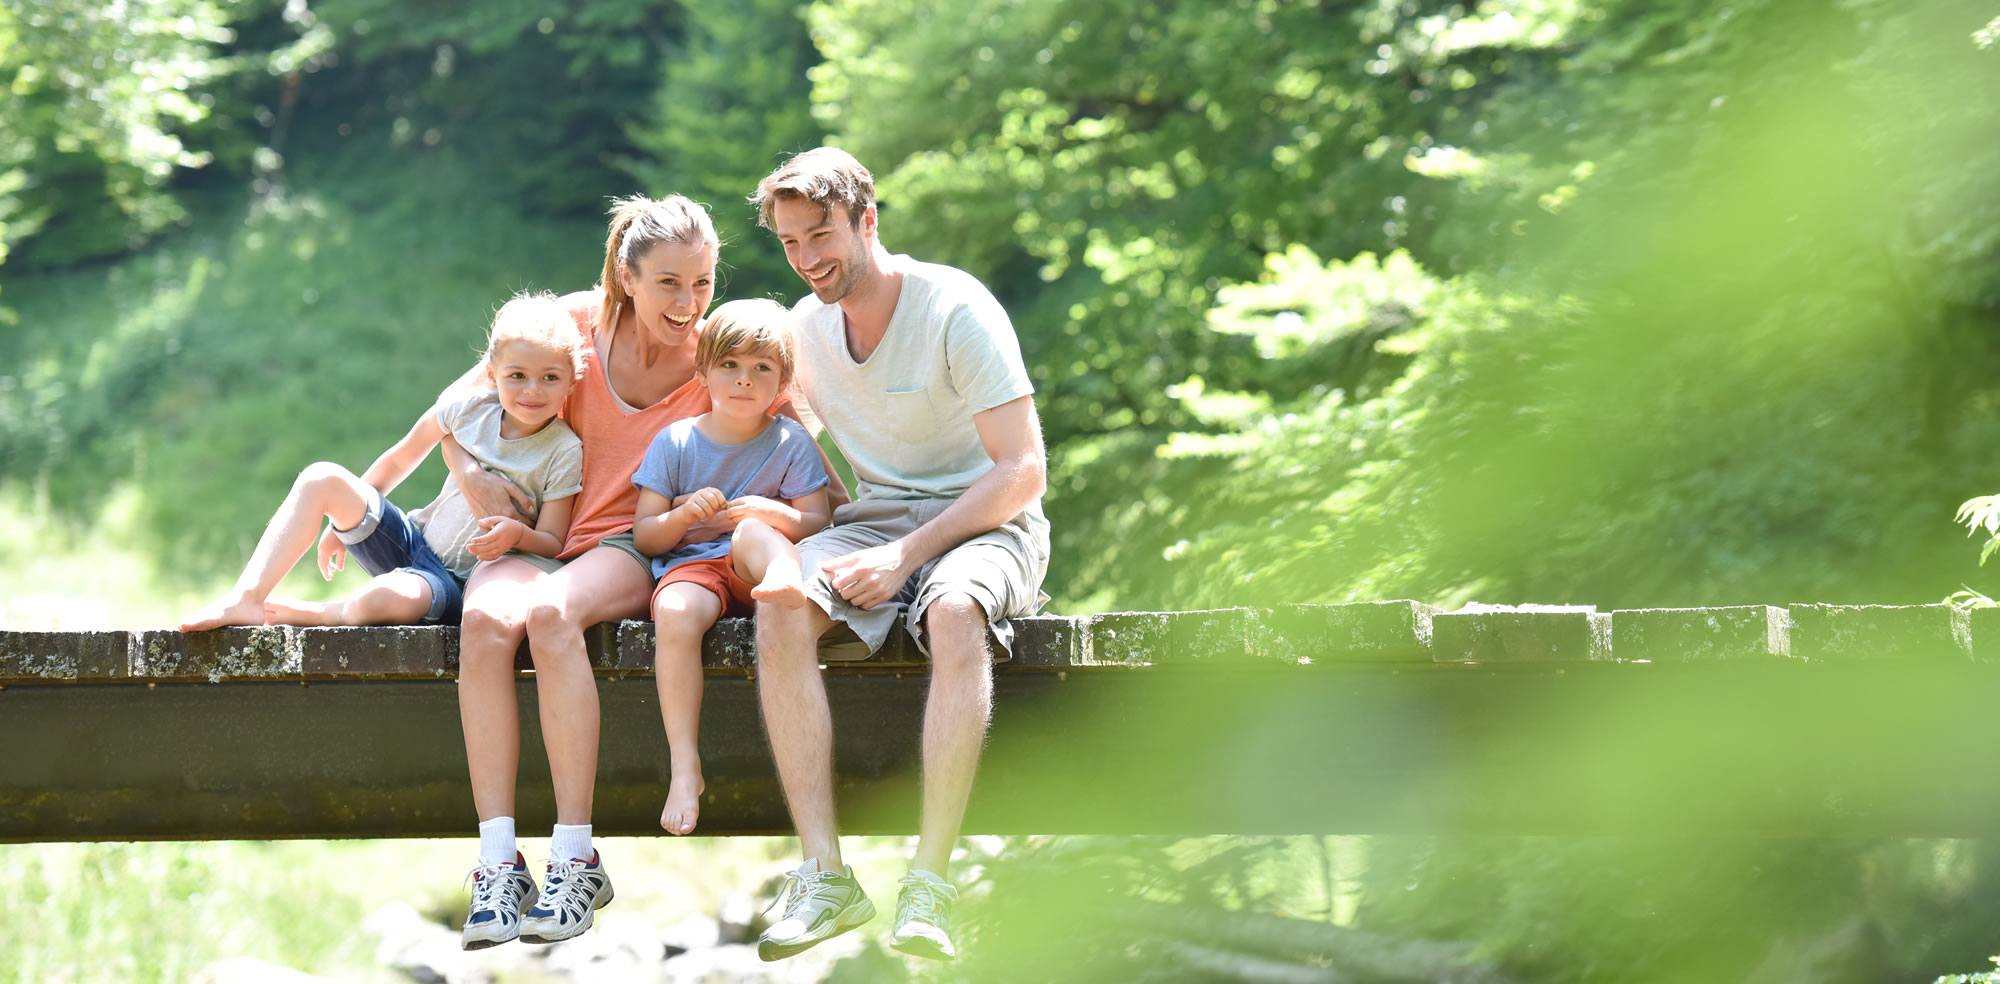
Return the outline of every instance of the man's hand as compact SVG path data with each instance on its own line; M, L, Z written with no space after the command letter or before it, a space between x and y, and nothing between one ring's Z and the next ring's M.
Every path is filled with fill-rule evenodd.
M906 557L902 540L893 541L845 555L824 564L821 571L827 575L834 590L852 605L865 609L873 609L894 597L912 572L905 569Z
M747 519L755 518L774 528L782 530L788 525L797 521L798 511L782 502L761 496L744 496L728 502L724 512L733 528Z
M523 523L531 523L535 517L535 499L504 476L492 473L482 468L474 468L455 476L461 491L475 516L510 518Z
M485 532L473 538L467 545L467 550L480 560L493 560L513 549L530 530L526 525L515 519L497 516L486 516L478 519L477 523Z
M317 546L317 564L323 579L331 581L338 572L344 568L347 551L347 545L338 538L332 526L328 525L319 539Z

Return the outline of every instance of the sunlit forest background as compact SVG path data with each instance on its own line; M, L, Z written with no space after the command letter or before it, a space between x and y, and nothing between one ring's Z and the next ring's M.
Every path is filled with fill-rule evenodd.
M1951 516L1958 502L2000 486L2000 5L1978 0L961 0L735 0L413 3L396 0L33 0L0 6L0 627L157 626L226 583L299 467L318 458L364 467L470 362L490 314L512 290L589 288L599 272L607 197L682 192L708 204L726 241L721 299L802 293L743 198L783 154L831 142L875 170L887 247L975 272L1010 310L1035 382L1049 449L1053 610L1068 613L1394 598L1644 607L1811 601L1917 603L2000 588ZM1707 867L1644 870L1664 933L1647 936L1593 876L1622 855L1613 845L1377 843L1367 896L1328 858L1314 916L1475 942L1479 958L1527 980L1738 980L1774 960L1771 938L1805 954L1842 932L1864 939L1845 980L1913 979L1978 968L2000 942L2000 866L1973 842L1755 845L1709 852ZM1167 847L1153 861L1236 908L1281 909L1312 893L1281 877L1218 880L1214 872L1281 871L1297 843ZM1547 877L1484 920L1447 895L1492 899L1535 872ZM443 476L433 461L396 498L424 502ZM301 572L298 592L346 590Z

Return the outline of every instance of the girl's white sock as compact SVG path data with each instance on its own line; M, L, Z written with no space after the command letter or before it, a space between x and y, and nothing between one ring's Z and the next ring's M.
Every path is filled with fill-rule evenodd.
M589 860L593 855L591 836L591 825L566 825L558 824L554 826L549 851L550 858L556 860L572 859Z

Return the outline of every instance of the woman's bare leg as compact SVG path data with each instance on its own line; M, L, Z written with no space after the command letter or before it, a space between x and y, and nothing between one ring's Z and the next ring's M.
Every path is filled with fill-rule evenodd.
M519 713L515 682L515 655L525 634L527 612L535 599L547 590L550 575L523 560L504 558L476 568L467 584L460 635L459 704L475 807L481 821L514 814L519 752Z
M645 616L654 584L650 569L617 548L601 547L581 555L540 584L526 623L534 664L543 733L557 805L557 824L567 825L589 824L593 799L599 735L599 706L596 682L584 647L583 630L600 622Z
M346 468L330 462L317 462L303 470L264 530L258 544L231 591L218 602L191 615L179 625L182 631L200 631L230 625L265 624L264 600L317 539L322 517L331 518L337 528L350 529L360 523L375 492Z
M655 673L664 728L669 748L670 785L660 819L661 828L678 836L692 832L698 819L700 797L704 789L698 745L700 708L704 684L700 653L702 638L720 616L723 604L713 592L697 584L678 582L663 587L655 599L653 609L656 637Z

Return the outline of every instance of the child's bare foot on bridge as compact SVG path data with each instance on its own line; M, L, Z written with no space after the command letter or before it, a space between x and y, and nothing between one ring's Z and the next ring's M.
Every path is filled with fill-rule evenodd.
M204 631L229 626L266 624L265 603L240 594L233 594L207 608L201 609L179 624L179 629L184 632Z
M677 835L686 835L694 830L698 817L700 796L704 789L704 783L699 773L687 776L676 774L672 777L668 794L660 819L661 827L668 832Z
M262 605L265 619L269 624L307 626L335 626L344 624L341 602L310 602L281 599L269 599Z

